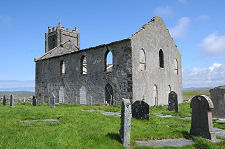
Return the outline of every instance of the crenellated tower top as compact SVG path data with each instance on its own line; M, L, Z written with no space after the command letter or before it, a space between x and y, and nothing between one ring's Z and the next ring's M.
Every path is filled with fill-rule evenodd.
M65 28L61 25L61 21L59 21L58 26L53 28L50 26L48 26L48 33L45 33L45 53L58 46L65 42L70 40L72 42L79 48L80 48L80 34L79 36L77 25L71 32L70 28L63 29Z

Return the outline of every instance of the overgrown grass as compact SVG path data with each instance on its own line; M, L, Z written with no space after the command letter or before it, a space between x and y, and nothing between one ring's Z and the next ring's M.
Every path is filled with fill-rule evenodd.
M46 105L42 104L35 107L27 103L15 104L15 108L9 108L9 105L5 106L0 105L0 148L24 148L22 149L31 148L43 149L54 148L59 149L70 148L81 148L85 149L90 148L102 149L124 148L119 138L120 118L113 116L106 116L97 112L90 113L83 111L92 109L117 112L120 111L120 106L87 106L63 104L57 105L55 109L51 109ZM149 147L138 147L135 142L135 140L147 140L171 138L191 138L189 134L191 121L174 118L161 118L151 114L154 113L162 113L167 110L167 106L161 106L157 107L151 107L150 110L151 111L150 120L142 120L132 119L131 130L131 148L151 148ZM225 143L213 144L210 142L205 142L205 139L195 139L195 145L184 147L185 148L199 148L203 147L214 148L214 147L221 148L225 147ZM21 123L22 120L45 119L60 119L59 123L40 122L42 121L31 123ZM190 108L188 103L180 104L180 115L185 117L190 115Z

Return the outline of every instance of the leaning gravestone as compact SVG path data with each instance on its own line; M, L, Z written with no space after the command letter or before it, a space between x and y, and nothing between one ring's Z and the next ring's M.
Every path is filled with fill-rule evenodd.
M36 106L37 102L35 96L33 96L32 101L33 106Z
M173 91L172 90L169 94L168 105L168 110L170 111L175 110L175 112L178 112L178 105L177 94Z
M6 98L7 97L3 96L3 106L6 106Z
M212 110L214 107L213 103L212 103L211 99L204 95L198 95L192 98L190 107L192 108L192 114L191 125L190 134L194 136L200 136L214 141L216 138L215 132L213 131L212 114Z
M128 148L130 147L130 136L131 120L131 106L130 99L122 99L121 112L121 122L120 135L121 141L122 141L124 146Z
M13 95L10 95L10 107L13 108L14 106L14 102Z
M55 108L55 97L53 93L50 97L49 104L50 108Z
M144 119L149 120L150 116L149 111L149 106L146 102L142 101L135 101L132 105L132 117L138 119Z

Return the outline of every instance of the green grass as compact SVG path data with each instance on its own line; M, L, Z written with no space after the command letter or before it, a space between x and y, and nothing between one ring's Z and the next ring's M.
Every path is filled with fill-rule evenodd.
M0 148L21 148L25 149L28 148L43 149L53 148L57 149L72 148L80 148L85 149L90 148L103 149L124 148L119 139L120 119L119 117L111 116L104 116L103 114L96 112L91 113L83 111L92 109L108 111L120 111L120 106L87 106L63 104L57 105L55 109L51 109L46 105L39 105L34 107L27 103L20 104L15 104L15 108L9 108L9 105L5 106L0 105ZM138 147L135 142L135 140L147 140L173 138L190 138L189 134L191 121L174 118L161 118L151 114L154 113L163 113L167 110L167 106L161 106L157 107L151 107L150 110L151 111L150 120L142 120L132 119L131 132L131 147L140 149L151 147ZM195 145L184 147L185 148L225 148L225 143L214 144L201 138L194 139ZM190 116L191 112L189 103L180 104L180 111L178 114L185 117ZM48 118L59 119L61 123L56 123L42 122L40 121L32 123L19 123L23 120L44 119L50 119ZM221 124L218 124L219 127L225 127Z

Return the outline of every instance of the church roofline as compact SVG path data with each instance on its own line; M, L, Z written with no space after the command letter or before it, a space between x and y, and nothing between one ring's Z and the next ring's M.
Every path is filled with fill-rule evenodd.
M76 53L84 52L94 49L102 47L111 45L127 41L131 40L129 39L131 38L128 38L124 39L108 43L109 44L103 44L92 47L87 48L79 50L80 51L75 51L70 53L66 53L61 55L58 55L47 58L42 58L45 56L50 53L54 50L68 42L69 42L71 41L67 41L59 46L56 47L46 53L40 57L39 58L35 58L34 60L35 62L44 60L58 57L66 55L68 55Z

